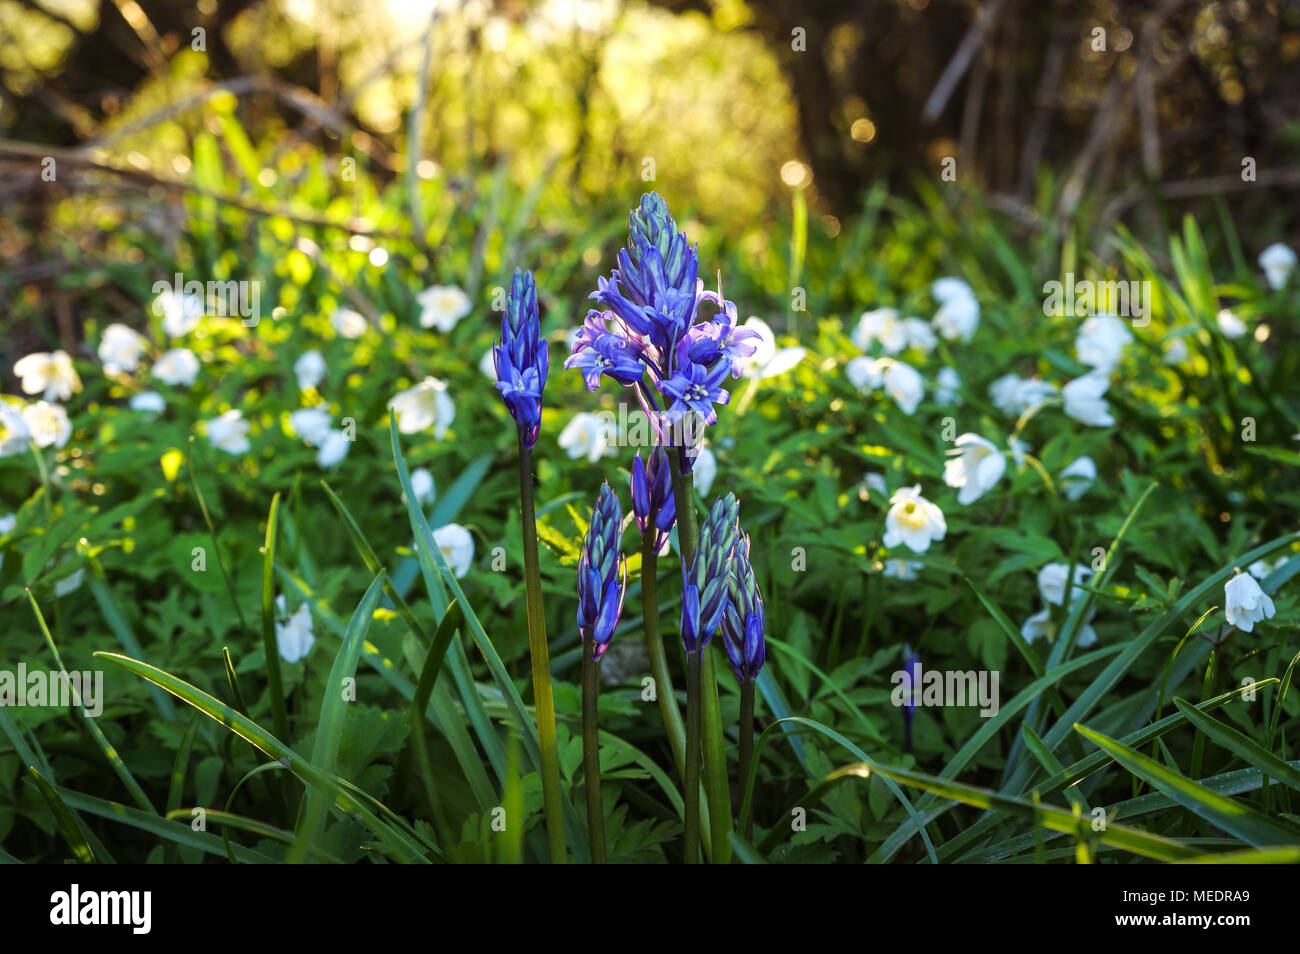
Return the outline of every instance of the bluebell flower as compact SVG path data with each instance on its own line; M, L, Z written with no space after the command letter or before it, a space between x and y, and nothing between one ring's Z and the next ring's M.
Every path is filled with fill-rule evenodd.
M725 404L729 402L729 393L719 387L730 371L730 362L717 361L712 368L687 361L674 375L662 384L663 393L674 398L674 403L669 407L665 419L670 423L680 420L688 411L693 411L702 418L705 424L712 424L717 420L713 404Z
M626 579L626 561L621 552L622 510L618 497L606 482L601 489L578 562L577 573L578 611L577 622L583 640L590 638L594 641L593 657L599 660L607 647L621 613Z
M727 605L729 579L738 536L738 502L732 493L715 501L701 530L698 544L691 563L683 567L684 579L681 620L681 633L685 651L689 654L698 652L705 648L721 625Z
M564 368L580 368L588 391L598 390L600 375L605 374L626 385L638 382L644 374L644 367L638 359L633 347L627 338L610 332L601 313L593 310L589 314L578 337L578 343L581 349L574 352L565 362Z
M904 649L905 657L904 670L907 674L907 680L909 691L905 696L905 700L903 708L906 749L909 754L913 754L913 738L912 734L913 722L917 702L921 694L921 661L918 654L905 645Z
M722 624L723 641L729 660L738 682L755 681L765 661L765 632L764 607L749 556L750 541L747 534L741 533L736 548L728 584L728 598Z
M727 359L733 377L739 378L744 370L746 361L756 353L761 336L756 330L738 326L736 305L722 298L720 290L717 294L705 292L701 297L719 304L720 312L715 318L692 329L689 333L692 342L687 351L690 360L696 363L710 364L720 357Z
M609 277L600 277L592 296L603 310L597 323L590 316L565 366L581 369L587 389L595 390L603 373L632 388L661 440L669 440L664 425L675 424L688 413L696 413L707 425L717 421L713 403L726 403L727 395L718 385L727 373L739 376L744 360L754 355L755 332L737 327L735 305L717 294L703 291L697 250L687 242L660 195L649 193L629 216L629 239ZM698 321L702 303L716 308L716 315ZM646 373L633 374L629 360L640 362Z
M633 509L638 527L642 534L654 532L653 551L659 552L667 540L676 517L676 509L668 456L662 445L655 445L646 463L638 450L634 458L631 479L631 488Z
M548 371L548 343L541 337L536 290L532 273L516 267L502 320L501 338L492 351L498 387L509 412L517 423L523 445L529 449L535 445L540 428L542 397Z

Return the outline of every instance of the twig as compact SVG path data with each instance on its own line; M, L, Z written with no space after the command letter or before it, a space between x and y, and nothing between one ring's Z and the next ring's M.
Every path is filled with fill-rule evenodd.
M1000 14L1005 0L994 0L976 12L974 19L922 109L922 122L927 125L932 124L943 111L956 85L970 66L975 53Z
M269 208L252 204L233 196L213 192L179 180L165 179L143 170L114 166L82 155L80 151L42 145L36 145L8 140L0 140L0 156L37 161L47 157L76 168L105 173L127 181L113 184L119 187L127 187L126 182L148 189L160 186L196 195L238 208L250 214L265 217L283 217L301 224L342 230L354 234L403 240L410 240L409 234L374 230L355 222L335 221L306 213L296 212L283 208Z

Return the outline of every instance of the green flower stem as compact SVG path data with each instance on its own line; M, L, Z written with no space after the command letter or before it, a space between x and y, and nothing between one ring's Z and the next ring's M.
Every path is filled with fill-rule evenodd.
M700 806L701 710L701 658L699 653L687 655L687 719L686 742L686 768L684 786L685 841L683 862L687 864L698 863L699 841Z
M755 680L747 679L741 683L741 702L739 732L739 757L738 778L741 785L747 784L753 758L754 739L753 735L755 688ZM752 840L752 810L744 824L744 837L748 840Z
M714 664L713 648L711 644L701 651L701 673L702 681L701 732L704 784L707 797L712 837L712 859L714 864L729 864L731 855L732 809L716 674Z
M670 746L679 777L686 782L686 731L673 687L661 630L657 592L657 553L643 537L642 556L642 582L643 616L647 651L655 684L656 694L669 739ZM706 845L706 854L712 858L711 827L707 815L700 819L700 831ZM699 775L698 770L695 775L696 796L700 798ZM699 801L707 810L707 798Z
M707 645L700 654L701 693L700 700L700 731L704 784L709 813L713 864L729 864L731 852L732 813L716 675L711 645ZM678 525L678 533L683 565L689 565L694 555L699 535L698 518L695 509L695 495L692 475L683 467L686 447L678 446L670 456ZM688 690L688 728L690 720L690 698Z
M594 658L595 640L584 638L582 674L582 719L584 770L590 850L593 864L602 864L606 862L603 808L601 799L598 724L599 662Z
M522 513L526 595L531 666L541 765L541 777L546 826L552 864L563 864L566 860L566 851L554 704L549 665L549 654L542 598L530 449L521 440L519 450L520 493Z
M685 759L686 737L681 714L674 691L661 632L657 594L657 552L654 547L655 531L651 529L644 534L642 540L642 569L641 573L643 620L646 647L658 701L676 767L680 778L685 779Z

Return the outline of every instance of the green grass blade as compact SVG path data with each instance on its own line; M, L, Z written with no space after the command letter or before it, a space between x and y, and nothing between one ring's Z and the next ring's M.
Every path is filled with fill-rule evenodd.
M482 758L465 728L463 715L458 711L446 680L436 683L426 714L435 727L443 734L451 748L481 811L486 812L497 805L497 795L485 770ZM311 604L314 616L341 639L346 629L345 625L305 582L281 567L277 567L282 579ZM413 698L416 686L398 671L376 648L367 643L363 649L362 658L408 702Z
M342 519L352 541L370 573L375 574L380 572L382 565L376 552L344 503L324 480L320 484ZM424 646L430 642L427 634L400 593L396 589L389 578L385 574L383 586L385 596L390 599L407 626Z
M424 787L434 822L445 843L452 843L453 829L448 819L444 816L432 765L429 759L424 728L426 711L448 648L463 618L459 602L453 600L444 614L424 662L416 689L408 710L408 722L411 728L409 745ZM504 796L521 793L511 788L519 784L513 761L508 761L508 774L503 790ZM520 850L522 845L522 833L518 832L519 846ZM517 832L511 830L512 844Z
M425 847L418 840L376 816L374 807L386 811L382 805L342 779L323 773L259 725L197 687L149 664L113 653L97 652L96 657L105 659L159 686L211 718L270 757L287 763L286 767L305 783L330 795L341 810L354 816L380 839L398 859L409 862L425 861Z
M261 615L264 650L274 731L279 738L289 739L289 729L283 689L275 621L274 561L279 503L278 491L273 497L269 513L263 551L261 602Z
M422 717L442 666L449 644L463 621L463 614L458 600L453 600L449 605L441 620L433 642L426 655L415 694L412 700L411 712L417 721L422 721Z
M1151 759L1139 752L1084 726L1076 726L1076 731L1110 756L1123 767L1197 816L1207 820L1254 847L1262 847L1300 843L1300 828L1272 820L1246 805L1215 793L1178 772Z
M1201 855L1175 862L1181 864L1300 864L1300 846L1286 846L1261 849L1245 849L1238 851Z
M173 762L166 805L167 816L179 807L183 796L185 780L187 776L192 747L201 716L195 713L184 731Z
M74 707L81 716L82 722L114 771L132 797L141 808L156 813L156 809L117 751L99 727L95 719L85 712L79 692L69 683L74 699ZM42 633L60 671L62 677L69 678L61 655L46 624L44 617L31 591L27 589L27 595Z
M433 769L428 753L424 728L426 711L448 646L463 618L458 602L453 601L444 615L422 667L419 681L408 709L408 720L411 730L409 745L426 792L430 810L441 839L449 845L454 841L453 828L443 813ZM508 776L505 788L509 792L511 780Z
M1300 660L1300 653L1297 653L1290 662L1284 674L1276 701L1270 719L1267 736L1267 747L1271 749L1274 739L1280 716L1283 710L1283 704L1292 682L1293 673Z
M793 712L782 690L775 680L770 669L764 669L759 672L757 687L762 696L767 707L777 721L782 725L797 759L806 776L811 777L812 772L808 765L806 751L798 729L786 721L793 716Z
M97 862L94 852L84 836L74 816L52 784L33 766L29 765L28 772L54 816L56 826L72 853L75 860L80 864L93 864Z
M876 766L873 770L904 784L934 793L951 800L983 809L996 811L1036 823L1050 830L1071 834L1084 839L1095 839L1141 856L1163 861L1169 861L1195 856L1195 850L1175 840L1118 824L1111 824L1102 832L1092 832L1090 817L1074 816L1072 811L1023 798L1007 796L997 792L899 769Z
M246 716L250 713L239 682L233 658L230 653L228 647L223 647L222 652L225 673L233 704L237 711Z
M190 482L209 533L221 573L233 606L240 621L241 629L248 630L248 625L241 606L236 588L220 546L216 528L194 472L193 463L193 436L191 435L191 453L188 459Z
M953 757L940 774L939 778L955 778L980 751L992 739L1017 715L1028 707L1042 693L1068 675L1119 651L1119 647L1107 647L1069 661L1032 682L1008 702L1000 707L997 715L982 721L981 726ZM883 863L892 857L916 831L916 819L909 819L901 824L874 853L871 860L877 863ZM918 819L933 820L925 814L938 800L933 794L925 794L917 803Z
M103 571L96 559L89 557L92 573L87 575L88 586L109 628L114 634L127 654L135 658L145 658L145 654L137 638L117 604L105 580ZM170 698L157 687L150 684L147 688L159 712L166 721L173 721L176 717L176 710Z
M499 783L504 784L506 767L505 750L500 737L486 713L477 683L473 679L468 659L459 643L452 641L446 657L446 662L466 715ZM440 620L450 601L444 580L453 579L432 536L432 531L417 503L403 459L399 471L413 534L417 542L417 560L435 614ZM394 447L398 449L395 421L391 424ZM469 608L462 593L458 597L463 612ZM533 725L533 739L537 735ZM526 748L528 736L524 736Z
M115 802L60 788L59 794L70 808L120 823L158 837L182 847L192 848L224 859L226 855L221 839L209 833L193 830L189 824L171 820ZM277 864L279 859L235 844L233 850L236 858L242 863Z
M24 765L35 766L45 775L52 778L53 774L52 768L39 748L33 749L27 743L20 727L12 718L4 707L0 706L0 729L8 739Z
M744 836L738 832L731 831L731 843L734 855L742 864L767 864L768 862Z
M371 583L353 615L328 677L310 761L317 770L327 774L334 774L345 718L347 701L343 688L345 680L354 680L363 641L368 630L384 583L384 574L382 570ZM286 863L301 863L323 826L327 804L318 792L312 791L307 794L306 806L296 840L286 858Z
M997 624L1009 641L1014 646L1030 667L1036 677L1042 677L1046 671L1042 660L1025 639L1019 630L993 600L969 577L963 576L964 581Z
M390 436L399 480L407 500L408 515L419 544L419 556L423 565L427 562L437 573L437 583L430 587L442 590L443 583L460 604L473 639L507 705L517 732L523 740L526 753L534 770L539 770L540 760L536 725L530 717L514 684L454 575L450 570L434 540L428 522L418 507L401 450L395 415L390 414ZM585 831L567 794L563 801L568 847L579 863L589 863L590 857Z
M206 824L213 824L244 831L259 837L291 845L294 839L293 833L268 824L259 820L217 809L204 809L204 816ZM177 808L168 812L167 819L188 821L192 816L193 808ZM334 864L343 864L342 860L314 846L310 846L309 851L318 856L321 861ZM232 850L235 845L231 843Z
M875 763L863 750L835 730L809 718L793 716L771 723L760 735L755 744L750 779L741 781L748 789L741 815L742 824L746 818L755 777L763 749L774 732L781 728L782 723L792 724L804 727L832 739L865 764L872 767ZM891 777L885 776L883 781L918 827L931 859L936 861L935 850L924 824L911 802ZM767 834L758 847L759 853L767 857L775 846L775 837L784 832L779 825Z
M838 698L844 702L846 710L861 728L864 734L874 742L881 745L888 745L887 741L876 726L867 719L860 705L854 702L850 696L841 689L831 677L804 655L789 644L768 635L765 640L766 646L797 662L811 674L815 676Z
M1300 772L1236 729L1207 715L1180 698L1175 697L1174 704L1184 716L1206 736L1234 754L1250 765L1291 788L1300 791Z
M1063 767L1053 753L1049 751L1038 736L1028 724L1021 724L1021 730L1027 749L1047 772L1053 775L1063 772ZM1078 791L1076 786L1069 786L1064 791L1072 806L1086 810L1088 806L1086 801Z
M1042 797L1049 798L1069 786L1074 785L1113 762L1108 753L1097 751L1069 765L1061 773L1032 785ZM998 823L998 819L990 816L979 820L945 843L939 850L940 860L947 860L966 848ZM1161 737L1173 729L1186 724L1186 718L1178 712L1125 737L1124 744L1137 748ZM1252 687L1241 687L1202 703L1199 708L1208 713L1250 691ZM896 843L892 836L871 860L879 862L887 861L906 839ZM942 813L944 809L928 812L927 822ZM1256 690L1274 681L1272 678L1255 683Z
M1080 695L1064 714L1043 737L1043 742L1054 752L1068 736L1075 724L1092 712L1103 696L1119 682L1137 660L1165 630L1198 604L1215 588L1222 585L1239 565L1246 565L1269 556L1278 550L1300 539L1300 534L1293 533L1285 535L1244 554L1207 578L1187 593L1169 610L1126 645L1123 651ZM1021 768L1007 787L1023 789L1030 772Z
M1107 817L1127 823L1141 816L1177 808L1177 802L1158 792L1151 792L1107 807ZM1245 768L1199 780L1199 784L1221 795L1228 796L1245 794L1257 791L1262 787L1263 777L1257 769ZM980 864L998 862L1024 850L1031 845L1031 836L1025 835L963 855L959 862ZM1050 838L1061 837L1056 832ZM1300 768L1300 762L1295 762L1295 766Z
M1073 597L1073 572L1067 574L1065 600L1066 606L1073 605L1048 654L1047 668L1055 668L1073 650L1077 635L1095 600L1097 591L1103 590L1118 567L1118 554L1130 528L1150 495L1158 485L1154 480L1144 491L1130 509L1105 554L1104 568L1092 587L1086 590L1078 600ZM1023 790L1023 783L1029 772L1020 765L1021 739L1018 735L1013 743L1002 773L1003 790ZM1025 721L1035 727L1040 725L1040 705L1036 702L1031 705ZM1052 733L1046 733L1044 741L1049 750L1054 751L1069 731L1061 731L1059 738L1053 738ZM1097 680L1084 694L1099 684ZM1072 555L1067 565L1074 565ZM1090 706L1079 718L1091 711ZM1098 701L1105 691L1097 693ZM1076 708L1082 700L1076 700Z

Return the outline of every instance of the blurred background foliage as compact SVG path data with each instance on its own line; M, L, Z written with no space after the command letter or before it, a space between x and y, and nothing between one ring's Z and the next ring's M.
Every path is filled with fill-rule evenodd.
M666 0L660 3L613 0L379 0L370 4L337 0L0 0L0 109L6 198L28 200L6 214L7 261L28 264L35 238L97 243L94 217L50 234L50 195L20 142L74 151L69 189L102 165L141 174L116 190L189 179L193 137L211 118L202 107L216 95L233 94L237 119L253 143L274 142L269 175L301 175L308 153L355 159L378 186L411 170L425 179L503 165L515 187L542 186L540 207L600 205L607 195L636 195L652 173L656 189L707 214L708 227L749 255L765 252L767 220L789 209L789 189L803 189L820 230L835 237L871 183L885 177L896 192L938 178L945 158L955 158L957 183L982 190L1026 229L1050 229L1059 237L1082 221L1102 233L1130 217L1149 230L1177 220L1164 205L1225 194L1237 221L1250 218L1283 235L1294 204L1276 201L1300 183L1295 161L1300 135L1300 6L1290 0L1082 2L919 0ZM165 216L155 193L146 193L148 214ZM1253 183L1241 180L1246 156L1257 166Z

